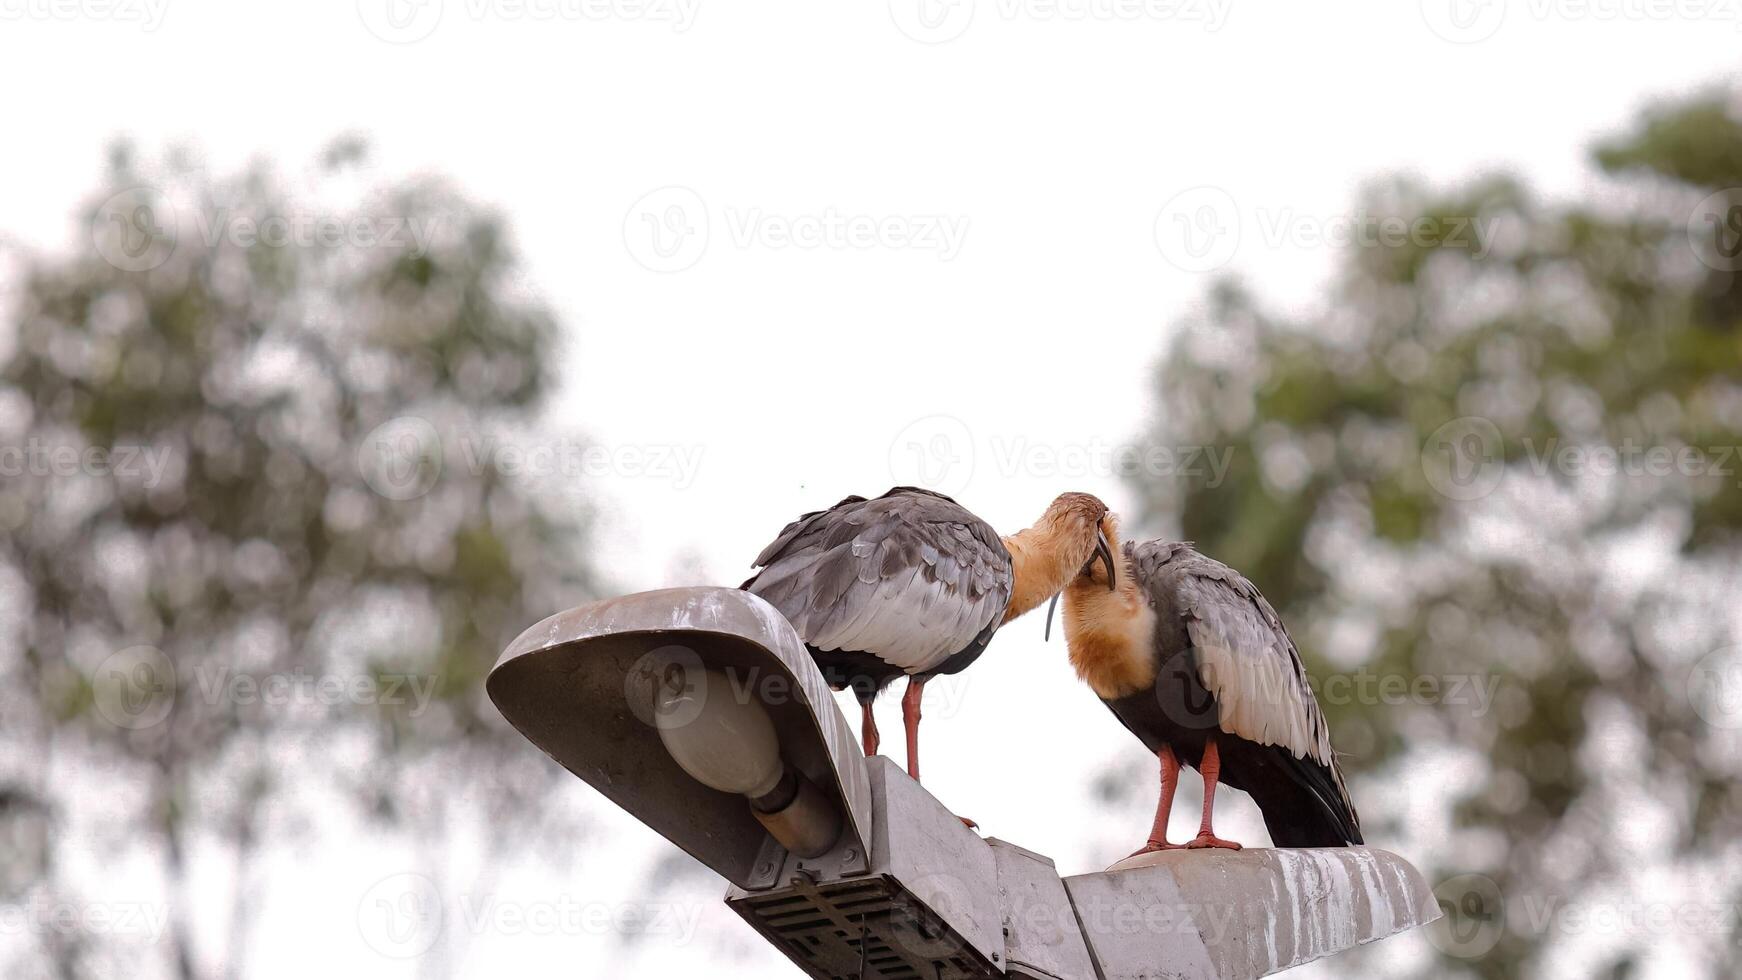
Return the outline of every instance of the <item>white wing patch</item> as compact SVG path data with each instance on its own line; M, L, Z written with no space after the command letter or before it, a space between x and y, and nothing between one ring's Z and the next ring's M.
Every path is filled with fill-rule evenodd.
M927 582L918 569L906 581L896 578L880 581L868 595L854 590L855 615L831 629L826 626L814 634L802 626L799 633L820 650L875 651L879 658L912 674L930 670L966 647L989 625L987 603L970 601L966 596L937 581Z
M1334 764L1328 727L1309 685L1297 653L1282 626L1249 598L1222 581L1194 576L1182 585L1187 629L1197 655L1199 679L1218 702L1221 730L1261 744L1283 746L1297 758L1306 756L1328 766Z

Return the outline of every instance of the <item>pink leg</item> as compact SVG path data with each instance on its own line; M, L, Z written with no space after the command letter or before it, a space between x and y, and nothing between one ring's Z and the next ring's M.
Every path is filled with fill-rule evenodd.
M1204 781L1204 798L1202 820L1199 833L1196 838L1186 844L1187 848L1208 848L1215 847L1239 850L1243 845L1214 836L1212 825L1212 819L1215 790L1219 778L1220 762L1215 740L1212 735L1207 741L1199 769Z
M865 757L869 757L877 754L880 744L880 737L872 709L872 705L868 702L861 704L862 710L862 739Z
M1161 787L1157 810L1151 832L1145 846L1130 856L1134 856L1161 850L1177 849L1183 846L1168 843L1166 839L1167 826L1178 779L1179 766L1170 746L1164 746L1157 754L1160 762Z
M906 733L908 757L908 774L916 782L920 781L918 749L918 730L921 717L921 701L925 680L910 676L902 701L904 722ZM976 822L964 817L957 817L967 826L971 828L977 827Z
M904 726L906 731L907 753L907 768L909 776L916 782L920 781L918 746L917 734L921 715L921 699L925 680L910 676L902 701Z

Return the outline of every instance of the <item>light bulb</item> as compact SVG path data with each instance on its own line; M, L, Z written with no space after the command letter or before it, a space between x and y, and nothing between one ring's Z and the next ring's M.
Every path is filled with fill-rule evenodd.
M655 688L655 725L668 752L683 770L698 781L717 790L755 798L774 792L784 772L777 736L765 708L752 697L740 698L725 676L718 671L674 666Z

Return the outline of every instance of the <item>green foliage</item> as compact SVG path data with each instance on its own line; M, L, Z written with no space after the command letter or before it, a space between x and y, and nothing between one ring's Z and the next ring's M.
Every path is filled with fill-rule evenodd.
M1548 971L1563 935L1520 916L1528 900L1574 901L1656 864L1733 868L1742 820L1735 735L1696 713L1687 694L1694 662L1728 643L1725 574L1742 556L1742 465L1719 456L1742 443L1742 305L1738 280L1689 236L1704 198L1742 185L1742 124L1718 97L1658 109L1595 154L1630 207L1547 203L1510 178L1486 179L1441 195L1407 182L1372 189L1365 210L1413 221L1471 222L1480 237L1352 248L1324 313L1297 318L1274 316L1235 282L1216 287L1201 320L1183 328L1159 376L1157 444L1232 447L1234 463L1226 484L1141 485L1147 517L1245 571L1283 612L1318 679L1353 668L1410 678L1471 674L1499 681L1492 711L1440 700L1325 704L1359 799L1420 766L1455 763L1478 773L1473 784L1423 787L1455 812L1453 841L1415 842L1433 856L1435 879L1475 872L1495 880L1513 915L1498 945L1478 957L1445 956L1427 972L1509 977ZM1665 474L1582 472L1557 450L1594 446L1701 450L1705 464ZM1491 457L1500 479L1488 494L1448 493L1432 477L1442 464L1478 467ZM1621 819L1655 807L1680 829L1650 850L1630 842ZM1406 830L1395 809L1363 805L1376 842L1385 847ZM1729 936L1693 935L1715 976L1735 960ZM1653 936L1625 935L1604 971L1624 976ZM1490 421L1499 441L1468 442L1469 416ZM1662 564L1647 575L1634 570L1648 553Z
M88 213L90 236L71 256L32 258L19 286L0 365L0 444L29 451L106 451L108 464L62 471L18 455L0 490L0 580L14 621L0 638L8 756L66 762L146 789L114 835L164 855L173 882L193 835L217 833L243 851L273 806L282 818L316 784L355 798L362 814L428 831L442 822L447 793L490 802L497 822L532 819L552 772L498 717L481 692L493 656L526 624L585 597L581 519L544 508L526 487L473 463L461 441L525 427L550 387L557 323L524 289L501 221L434 181L376 190L349 169L364 159L358 143L340 143L296 193L263 168L212 180L177 159L147 177L123 150ZM57 784L47 765L10 785L0 773L0 828L48 813L51 828L91 786ZM270 243L235 231L267 227L276 219L341 229L327 239ZM41 866L0 879L9 893L55 888L52 849ZM410 463L429 483L383 483L379 466ZM183 975L200 971L178 926L169 956ZM43 950L62 973L82 973L83 951ZM413 434L413 457L382 460L396 431ZM117 675L114 654L139 646L161 651L171 669L125 654ZM273 677L308 686L279 689L289 700L268 701ZM121 460L135 446L162 468ZM112 194L143 186L117 213ZM128 269L132 255L150 258L150 268Z

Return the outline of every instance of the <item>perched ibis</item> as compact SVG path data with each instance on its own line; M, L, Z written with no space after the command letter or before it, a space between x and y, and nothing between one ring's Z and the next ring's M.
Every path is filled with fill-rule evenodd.
M1160 762L1161 794L1149 841L1135 854L1180 847L1241 847L1214 834L1212 823L1215 788L1221 782L1247 792L1259 806L1275 847L1339 846L1363 843L1358 818L1297 649L1273 607L1243 575L1183 543L1153 540L1122 547L1119 578L1112 589L1100 567L1088 567L1063 591L1069 658L1078 675ZM1167 823L1181 763L1197 769L1204 782L1202 821L1196 838L1181 845L1167 842ZM1110 514L1102 522L1102 535L1117 545L1116 519Z
M863 751L873 756L880 742L871 705L878 692L899 676L908 677L902 704L907 740L907 772L919 781L918 730L923 685L933 676L958 673L978 659L1000 626L1052 598L1099 557L1106 582L1115 560L1100 525L1108 507L1090 494L1068 493L1058 496L1032 526L1006 537L946 495L910 487L896 487L874 500L852 495L826 510L807 513L788 525L753 563L760 570L741 586L772 604L794 625L829 683L837 690L850 687L861 706Z

